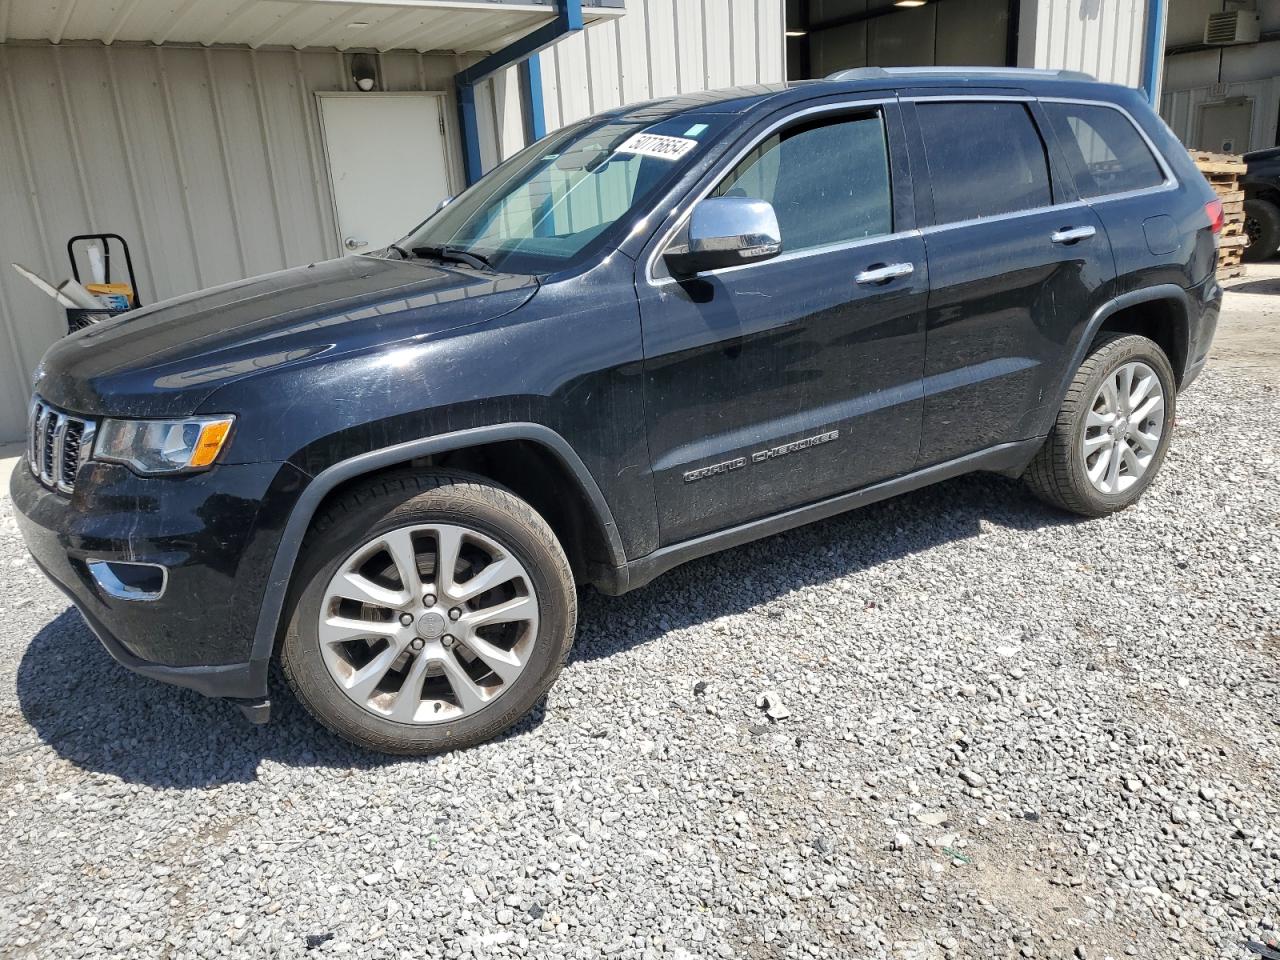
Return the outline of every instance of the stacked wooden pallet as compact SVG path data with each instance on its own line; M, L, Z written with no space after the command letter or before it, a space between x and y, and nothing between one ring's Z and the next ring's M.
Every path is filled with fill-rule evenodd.
M1239 156L1198 151L1193 151L1192 156L1197 166L1218 195L1224 210L1224 224L1219 240L1218 279L1242 276L1244 272L1242 258L1246 243L1244 228L1244 194L1239 185L1239 179L1247 167Z

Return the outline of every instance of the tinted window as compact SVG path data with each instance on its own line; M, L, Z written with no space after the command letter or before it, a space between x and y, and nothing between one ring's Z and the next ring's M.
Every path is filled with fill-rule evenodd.
M878 114L811 123L781 131L758 144L717 187L714 196L744 196L771 202L778 219L784 251L792 251L890 233L893 226L885 126Z
M1119 111L1108 107L1060 103L1043 103L1081 196L1092 197L1156 186L1164 182L1164 176L1149 148L1127 117Z
M917 109L926 149L937 224L990 216L1050 205L1052 199L1045 149L1025 104L1008 102L964 102L960 103L920 103Z

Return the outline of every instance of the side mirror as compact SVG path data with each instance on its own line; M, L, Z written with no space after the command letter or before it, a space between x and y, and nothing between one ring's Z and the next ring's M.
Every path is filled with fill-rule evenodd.
M745 197L717 197L701 200L694 209L689 223L687 248L668 250L664 258L673 273L689 276L701 272L765 260L778 255L783 248L776 213L768 202Z

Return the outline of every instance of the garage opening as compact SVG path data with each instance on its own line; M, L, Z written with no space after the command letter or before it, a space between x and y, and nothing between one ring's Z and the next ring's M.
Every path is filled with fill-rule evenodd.
M786 0L786 28L788 80L820 78L840 69L870 66L891 67L930 66L1016 66L1018 61L1017 0Z

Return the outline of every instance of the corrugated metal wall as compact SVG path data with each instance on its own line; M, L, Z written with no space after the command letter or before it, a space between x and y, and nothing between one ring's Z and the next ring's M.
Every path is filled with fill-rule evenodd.
M117 232L130 240L146 302L227 281L340 254L314 94L318 91L350 89L349 65L340 52L170 46L0 43L0 396L0 443L23 434L30 373L47 347L66 330L61 310L8 267L14 260L53 280L68 275L64 243L74 233ZM775 82L783 78L783 0L629 0L627 16L566 39L541 55L548 130L623 102L737 83ZM451 78L472 61L452 55L390 52L379 56L383 90L446 91L449 105L445 112L455 184L463 182ZM482 156L487 167L525 146L517 71L512 67L479 89Z
M147 303L207 286L340 254L314 92L348 89L349 71L341 53L182 47L0 44L0 255L0 443L22 436L30 373L47 347L66 330L61 311L8 266L16 261L53 280L67 277L65 239L81 232L117 232L129 239ZM384 90L452 91L452 75L466 63L452 56L391 53L380 57ZM490 163L501 138L493 129L494 107L489 87L481 91L482 130ZM458 143L454 108L444 111L452 144ZM463 182L460 167L451 172L455 183Z
M1100 80L1135 87L1140 85L1146 0L1024 0L1021 7L1019 65L1042 68L1083 70Z
M785 79L783 0L628 0L626 16L563 40L540 56L548 130L622 104L686 92L741 84L772 83Z
M1199 108L1206 103L1237 97L1251 98L1253 102L1252 140L1248 149L1260 149L1274 144L1278 132L1276 119L1280 114L1280 76L1268 79L1244 81L1200 86L1189 89L1166 91L1161 97L1160 114L1182 142L1194 148L1199 138Z

